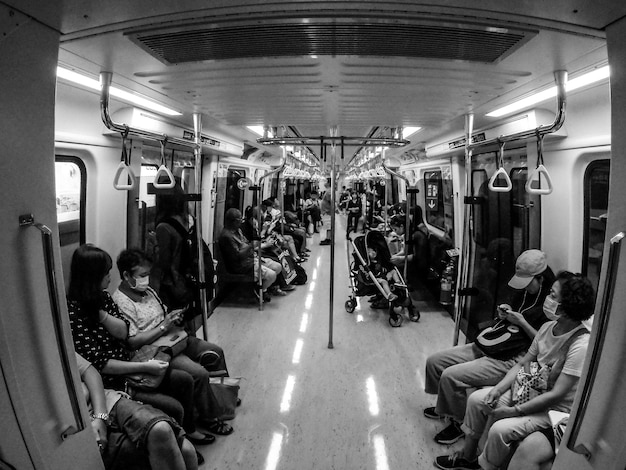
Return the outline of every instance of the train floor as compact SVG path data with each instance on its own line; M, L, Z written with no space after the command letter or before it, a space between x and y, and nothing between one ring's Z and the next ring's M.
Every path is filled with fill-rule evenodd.
M399 470L433 468L433 458L460 448L462 441L451 447L438 445L432 438L446 424L424 418L422 408L434 405L435 397L424 393L424 370L426 358L433 352L452 345L454 325L449 315L436 303L414 292L415 304L421 313L421 321L413 323L407 317L400 328L389 326L387 310L371 310L366 297L361 298L354 313L348 314L343 306L350 294L345 237L338 235L344 233L344 217L340 215L337 220L332 328L332 348L329 348L330 328L330 245L319 245L320 234L308 239L311 256L305 264L309 281L284 297L275 297L260 310L254 305L220 304L208 320L209 339L224 347L231 376L243 377L240 395L242 403L231 423L235 430L231 435L217 438L214 444L197 448L206 459L201 469L291 470L328 469Z

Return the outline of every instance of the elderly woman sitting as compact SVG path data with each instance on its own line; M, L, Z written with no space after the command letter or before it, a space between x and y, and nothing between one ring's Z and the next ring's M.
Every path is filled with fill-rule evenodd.
M582 323L593 314L594 292L589 280L579 275L572 275L554 283L551 293L544 302L544 313L552 320L541 326L528 351L511 369L497 385L476 391L469 398L462 428L466 437L462 454L436 457L435 464L441 469L476 469L495 470L504 467L515 444L534 432L551 427L548 409L569 413L583 366L589 338L587 327ZM534 362L539 371L546 370L547 386L544 392L526 401L513 396L511 390L521 368L525 369ZM476 458L479 441L484 432L488 432L481 455Z

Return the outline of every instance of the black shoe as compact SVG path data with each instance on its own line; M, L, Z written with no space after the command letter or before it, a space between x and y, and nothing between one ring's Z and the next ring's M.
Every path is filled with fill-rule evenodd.
M445 445L450 445L456 442L460 439L464 437L464 434L460 427L460 425L453 420L451 423L434 437L434 439L437 443Z
M424 416L430 419L437 419L439 420L444 418L444 417L438 414L435 407L428 407L423 410Z
M385 309L389 308L389 302L385 299L384 298L380 300L372 303L371 306L371 308L378 309Z
M331 243L330 239L327 239L320 241L319 245L330 245Z
M282 290L286 292L292 291L295 290L295 286L291 285L287 285L283 287L282 286Z
M464 458L459 456L454 455L452 456L440 456L435 459L435 465L441 469L456 470L480 470L481 468L477 460L469 461Z
M205 461L204 457L196 450L196 456L198 464L198 466L202 465Z
M203 438L194 438L189 435L186 436L189 441L193 444L196 445L206 445L214 443L216 439L214 435L210 434L203 434Z

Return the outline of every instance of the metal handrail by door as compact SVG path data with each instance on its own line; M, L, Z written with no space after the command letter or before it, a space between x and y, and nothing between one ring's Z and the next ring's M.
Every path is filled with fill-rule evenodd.
M85 427L80 408L80 400L72 378L71 369L71 363L63 336L61 310L56 277L54 254L54 247L52 237L52 231L46 225L35 223L33 214L29 214L19 216L19 226L34 226L41 232L47 283L54 330L61 361L61 365L68 394L75 421L75 425L69 425L65 427L61 434L63 440L72 435L82 431Z
M585 443L576 443L578 437L582 427L584 417L590 402L592 388L598 371L602 350L606 337L613 298L615 292L621 244L626 235L624 232L618 232L610 241L607 269L607 275L600 307L599 318L594 319L594 327L597 332L594 343L591 349L592 353L588 373L582 388L580 404L574 420L571 424L571 431L566 447L575 453L583 455L589 461L592 456L591 446Z

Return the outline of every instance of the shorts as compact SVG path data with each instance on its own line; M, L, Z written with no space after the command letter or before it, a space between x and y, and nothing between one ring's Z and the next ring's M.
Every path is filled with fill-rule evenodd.
M537 431L544 435L550 444L553 451L554 453L556 449L555 437L554 434L554 430L550 427L548 428L544 428Z
M185 434L182 428L168 415L152 406L121 397L111 410L110 417L110 424L109 428L112 432L117 431L126 435L133 444L138 448L146 447L148 433L154 425L160 421L166 421L171 427L179 443Z

